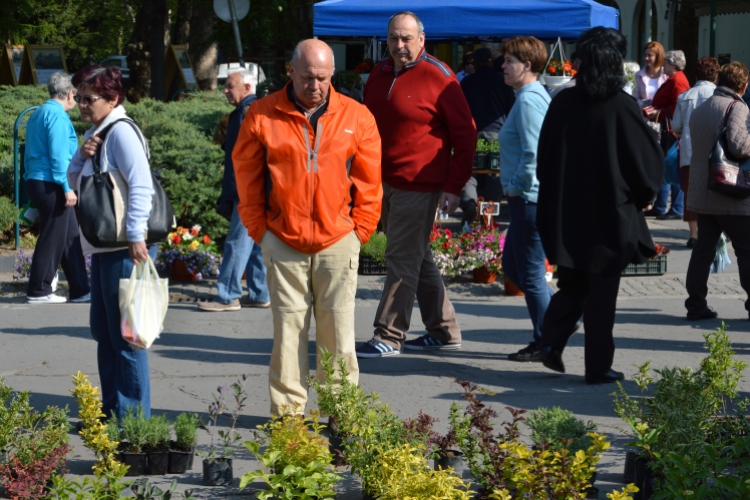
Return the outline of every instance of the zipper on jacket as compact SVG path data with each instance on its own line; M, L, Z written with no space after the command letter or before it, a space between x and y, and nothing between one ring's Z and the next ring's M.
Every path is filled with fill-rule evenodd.
M398 73L394 72L394 77L388 91L386 99L388 100L390 96L392 90L395 84L396 80L398 76Z

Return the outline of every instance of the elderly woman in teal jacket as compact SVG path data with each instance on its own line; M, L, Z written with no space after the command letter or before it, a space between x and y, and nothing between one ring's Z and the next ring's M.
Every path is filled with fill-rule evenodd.
M61 72L52 75L48 83L50 98L33 113L27 123L24 164L27 192L30 200L39 211L39 235L33 256L27 291L27 302L31 304L45 304L66 303L66 298L55 294L52 284L61 263L70 287L70 302L85 302L89 300L89 287L74 208L77 198L67 180L67 167L77 148L77 138L72 124L67 114L75 105L74 99L76 92L69 75Z
M503 190L507 197L510 213L510 222L502 258L502 265L505 276L523 291L533 327L533 339L528 346L508 356L511 361L538 362L541 349L541 328L544 316L553 293L546 281L545 255L536 225L537 196L539 185L536 175L537 147L540 130L551 99L547 92L537 79L547 60L547 51L543 43L534 37L518 36L505 42L503 52L504 62L503 66L505 82L516 91L516 102L499 134L500 151L500 176Z

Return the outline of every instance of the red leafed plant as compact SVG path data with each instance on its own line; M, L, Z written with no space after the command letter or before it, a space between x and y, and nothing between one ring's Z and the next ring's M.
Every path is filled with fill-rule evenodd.
M66 455L71 449L68 444L61 444L45 456L39 459L34 459L28 463L17 455L11 455L7 463L0 465L0 482L6 489L9 496L12 500L40 499L46 497L45 487L56 469L64 464Z

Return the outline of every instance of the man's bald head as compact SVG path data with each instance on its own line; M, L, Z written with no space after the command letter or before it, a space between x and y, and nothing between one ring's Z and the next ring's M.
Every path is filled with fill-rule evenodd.
M331 79L334 71L334 58L332 49L324 42L314 39L308 39L300 42L296 47L293 54L290 73L295 93L299 101L306 107L311 109L319 105L328 97Z

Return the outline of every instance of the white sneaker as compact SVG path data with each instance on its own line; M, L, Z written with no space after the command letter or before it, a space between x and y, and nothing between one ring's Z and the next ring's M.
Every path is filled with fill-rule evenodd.
M53 294L57 291L58 288L59 274L60 273L56 272L54 277L51 283L51 290Z
M27 303L32 304L59 304L68 302L66 298L53 294L48 295L40 297L27 297Z
M90 293L87 293L86 295L73 299L70 300L71 303L86 303L91 302L91 298Z

